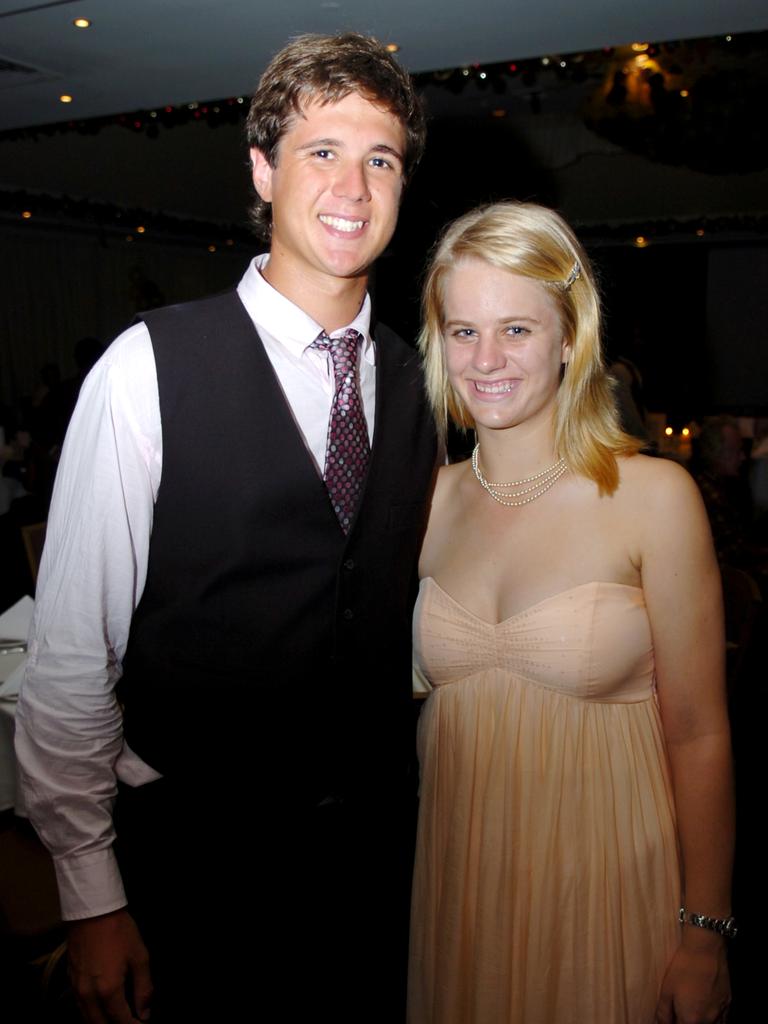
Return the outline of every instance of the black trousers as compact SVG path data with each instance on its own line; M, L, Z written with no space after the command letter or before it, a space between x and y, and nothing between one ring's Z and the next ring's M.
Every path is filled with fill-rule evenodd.
M137 789L121 788L116 808L117 852L131 911L150 951L155 994L152 1013L153 1024L193 1020L304 1021L323 1017L337 1021L399 1023L404 1020L409 895L413 845L414 802L405 793L335 794L305 804L294 795L247 793L244 799L229 800L196 784L185 788L164 779Z

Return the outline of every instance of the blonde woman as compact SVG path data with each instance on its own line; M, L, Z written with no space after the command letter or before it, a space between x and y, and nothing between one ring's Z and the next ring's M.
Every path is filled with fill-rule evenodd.
M474 428L478 444L470 461L441 469L421 561L422 584L414 622L418 664L433 686L420 722L421 805L413 903L409 1011L411 1024L643 1024L724 1020L730 998L724 943L735 927L731 914L732 806L729 733L723 687L723 636L719 576L697 487L678 465L637 454L637 442L621 433L601 360L598 297L589 262L569 227L551 210L530 204L502 203L469 213L449 228L433 256L425 287L422 345L430 395L439 424Z

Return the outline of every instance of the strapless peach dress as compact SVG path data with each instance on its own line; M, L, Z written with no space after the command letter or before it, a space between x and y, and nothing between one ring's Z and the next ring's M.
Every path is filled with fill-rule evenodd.
M668 763L655 694L652 642L642 589L597 581L559 593L495 625L477 618L429 578L423 580L415 613L414 639L417 662L433 687L419 724L420 814L413 894L408 1024L652 1024L661 980L679 939L680 878L674 807Z

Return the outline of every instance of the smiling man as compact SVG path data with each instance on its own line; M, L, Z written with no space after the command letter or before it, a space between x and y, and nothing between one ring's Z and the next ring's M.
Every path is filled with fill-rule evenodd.
M296 120L281 138L278 161L274 167L258 145L251 148L254 184L261 198L273 206L271 255L263 275L276 290L307 307L317 306L317 312L330 319L329 329L342 325L361 308L370 265L387 244L394 230L403 186L406 144L404 127L396 115L360 95L350 94L330 105L314 99L307 102Z
M401 1020L411 848L410 629L416 562L435 459L435 432L423 400L420 368L411 349L374 318L366 283L371 265L392 238L403 188L423 149L424 122L408 76L375 40L349 35L299 37L273 59L254 95L247 126L256 199L252 218L271 243L229 294L148 313L116 340L86 382L64 450L48 530L27 674L18 713L18 748L31 816L55 857L64 918L69 921L70 972L81 1011L91 1024L151 1018L155 1021L263 1019Z

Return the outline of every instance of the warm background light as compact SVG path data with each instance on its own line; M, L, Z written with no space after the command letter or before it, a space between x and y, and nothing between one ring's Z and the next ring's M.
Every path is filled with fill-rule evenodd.
M74 26L80 29L85 29L91 26L92 22L86 18L78 18L73 21Z
M70 94L63 94L59 96L60 102L67 104L72 102L73 98Z
M673 432L673 428L669 426L665 428L665 435L668 436L672 436Z

